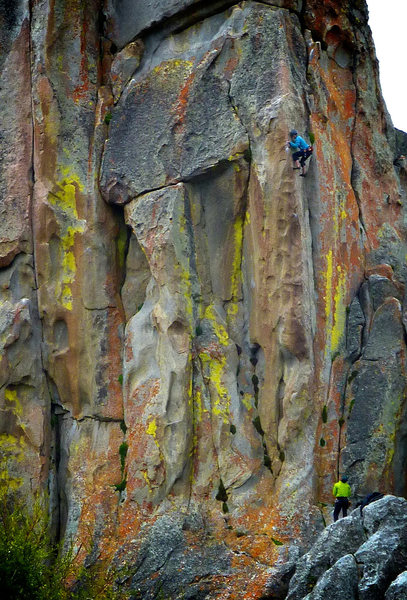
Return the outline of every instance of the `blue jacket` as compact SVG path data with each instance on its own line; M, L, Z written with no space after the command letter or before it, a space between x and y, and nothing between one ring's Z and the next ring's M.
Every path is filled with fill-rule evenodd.
M297 135L295 142L290 141L289 143L291 147L292 148L296 150L306 150L309 146L301 136Z

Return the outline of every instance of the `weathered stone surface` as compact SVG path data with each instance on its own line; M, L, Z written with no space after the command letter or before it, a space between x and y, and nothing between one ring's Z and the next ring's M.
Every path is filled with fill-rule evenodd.
M402 572L390 586L387 591L385 595L385 600L403 600L407 595L407 571Z
M121 296L126 316L126 322L141 309L145 299L147 285L151 277L151 273L149 269L148 263L140 245L137 240L136 236L132 233L130 237L126 257L126 275L125 280L121 289Z
M403 498L386 497L366 507L363 512L364 526L369 539L354 553L360 569L359 596L362 600L383 598L384 593L391 581L395 579L397 575L406 569L407 563L407 501Z
M173 42L164 44L146 72L134 78L113 112L102 168L101 187L106 199L110 202L122 204L141 193L201 174L221 161L234 160L233 156L241 154L248 148L248 138L229 97L229 82L225 80L221 61L217 59L227 39L228 31L216 17L210 20L213 30L209 39L202 40L202 33L197 28L196 39L188 39L187 51L183 50L186 44L186 34L180 34L175 39L179 47L174 59ZM132 144L131 139L138 139L138 144ZM238 22L239 29L243 26Z
M0 118L1 141L0 162L0 267L8 266L19 251L31 252L32 240L30 217L32 184L31 176L32 149L31 91L30 80L30 55L29 0L16 0L11 8L7 3L2 2L0 6L1 29L0 74L0 100L2 107Z
M31 216L32 212L32 114L30 72L30 16L29 1L22 0L12 3L0 2L0 99L2 107L0 114L1 145L0 150L0 448L1 494L8 482L12 490L20 488L22 495L43 486L47 478L49 467L47 444L49 433L50 410L47 386L43 372L41 347L42 335L37 303Z
M381 306L387 298L397 298L401 303L404 295L404 289L397 288L395 284L386 277L383 277L379 275L371 275L368 280L369 286L369 291L373 304L373 309L376 310Z
M405 383L404 370L405 352L404 331L401 319L401 309L399 301L394 298L386 298L373 315L367 340L361 359L353 365L347 395L346 443L342 449L341 458L343 468L353 474L354 482L363 480L364 484L359 489L360 496L376 488L384 492L393 485L394 478L404 480L402 473L404 466L396 465L397 473L389 467L396 448L397 433L402 423L405 410ZM400 460L404 464L404 457Z
M392 527L396 530L404 530L407 524L407 502L404 498L389 496L385 497L365 507L363 513L364 526L370 536L386 527Z
M359 301L356 296L351 303L347 323L347 332L346 345L349 358L352 362L360 356L362 345L362 338L363 328L366 324L366 320Z
M204 197L204 206L194 205L196 222L191 220L191 198L195 199L193 186L178 185L141 196L126 207L127 221L131 224L146 255L153 279L147 290L147 297L141 309L129 322L126 332L126 358L124 376L126 423L134 423L138 431L134 447L130 443L129 458L135 450L140 458L131 460L131 473L141 469L138 493L151 499L155 497L153 489L147 490L142 472L147 468L149 481L160 497L168 494L175 481L189 485L188 473L192 466L188 452L201 420L208 421L204 413L212 414L211 435L214 442L222 481L226 487L240 487L251 475L250 464L260 466L261 462L256 432L246 411L242 411L236 388L228 373L236 371L238 360L235 344L228 339L225 313L220 304L211 304L205 308L199 304L208 292L200 286L209 279L212 291L221 299L229 300L234 291L226 286L233 274L233 253L227 245L234 243L234 225L242 206L231 206L228 218L211 222L210 217L216 214L216 205L210 206L211 196ZM199 224L204 209L209 240L207 252L211 251L211 236L224 239L224 253L218 243L218 268L204 261L199 268L199 279L194 253L194 226ZM209 384L197 406L190 390L191 367ZM145 402L142 392L145 388L156 391L154 405ZM209 485L212 475L203 468L200 485ZM152 321L157 333L147 336L146 330ZM191 338L199 325L202 330L195 341ZM244 169L237 174L232 167L229 172L239 180ZM168 380L169 388L162 388L157 382ZM199 437L194 443L204 444L208 453L207 442ZM237 430L236 436L230 432L231 424ZM153 477L153 466L160 479ZM138 404L140 414L136 413L134 403ZM194 360L198 351L200 364ZM168 368L173 375L164 375ZM231 175L223 174L228 182ZM145 422L143 434L139 429Z
M304 600L325 600L328 598L331 600L340 600L344 598L348 600L356 600L358 597L358 567L355 558L352 554L348 554L339 559L330 569L328 569L318 581L311 593L305 596Z
M407 551L405 547L406 535L404 531L404 541L399 535L389 531L381 531L371 536L368 541L363 544L355 554L355 558L362 573L362 577L358 587L360 600L380 600L383 596L384 592L392 578L396 576L400 570L405 568L407 564Z
M107 34L117 46L121 48L127 44L145 29L154 25L197 3L199 0L156 0L147 3L142 0L106 0L105 13L107 24Z
M184 22L184 27L201 19L206 15L221 11L225 7L235 4L232 0L209 0L202 5L198 0L156 0L147 3L142 0L105 0L104 12L106 19L106 34L120 49L146 29L162 23L173 18L173 29L179 28L180 23ZM265 0L264 4L276 7L283 7L293 10L301 11L302 0Z
M188 537L208 536L202 517L192 512L188 515L170 515L159 518L145 535L141 535L143 541L137 556L136 573L131 582L131 588L135 598L155 599L159 593L171 596L175 594L183 594L185 598L204 598L210 591L210 586L204 582L214 576L223 578L232 574L232 557L222 543L214 543L208 546L202 545L191 549ZM159 572L158 578L153 576Z
M351 600L357 598L377 600L387 597L391 589L396 590L403 585L403 576L397 581L396 576L405 571L407 560L406 499L389 496L385 497L367 506L363 512L363 522L358 510L354 511L350 516L331 525L321 534L309 552L298 561L295 573L290 582L287 600L324 600L329 597L333 599L346 597ZM398 582L391 586L385 597L386 590L394 580Z
M119 98L125 86L129 81L131 77L138 68L140 64L144 49L142 42L139 39L127 45L120 53L119 51L112 62L110 72L110 78L112 86L112 90L115 101Z
M401 307L399 302L395 299L390 298L375 312L371 326L369 338L362 357L366 360L375 360L391 358L400 353L403 342L403 326L401 320Z
M331 577L338 569L338 560L350 554L354 554L366 539L362 521L356 517L347 517L327 527L307 554L300 558L297 564L295 573L290 582L287 600L299 600L305 597L324 573L336 564L336 569L326 576L322 585L327 585L331 581ZM354 569L346 559L341 565L350 573Z

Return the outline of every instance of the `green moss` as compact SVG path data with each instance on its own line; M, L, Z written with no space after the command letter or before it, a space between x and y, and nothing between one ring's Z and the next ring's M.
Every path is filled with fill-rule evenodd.
M256 374L253 374L252 378L252 382L255 389L255 391L257 387L258 388L259 379L258 378Z
M268 454L264 454L264 460L263 462L265 467L268 468L272 473L272 465L271 460Z
M120 385L123 385L123 374L120 374L118 377L118 381Z
M122 473L123 473L125 464L125 462L128 450L128 444L125 442L124 442L120 445L119 450L119 451L121 466Z
M262 436L264 435L264 432L261 426L260 416L256 416L254 420L252 421L254 426L258 433Z
M280 546L285 545L281 541L274 538L271 538L271 540L275 545Z
M308 574L307 577L306 584L307 582L307 587L308 591L312 591L312 590L315 586L318 580L319 579L315 576L311 574Z
M251 162L252 158L252 151L250 145L244 152L244 157L247 162Z
M338 421L339 427L342 427L345 421L343 417L341 417Z
M195 334L197 338L198 337L202 335L203 331L202 327L199 325L198 325L195 330Z
M358 374L358 372L359 371L355 370L349 375L348 379L348 383L351 383L355 378Z
M265 467L269 469L272 474L272 465L270 457L268 453L268 451L266 443L263 440L263 446L264 458L263 463Z
M327 407L325 404L322 410L321 416L322 420L323 423L327 423L328 417L328 412Z
M222 506L222 510L225 514L229 512L229 510L228 506L226 502L223 502Z
M280 450L279 455L279 460L282 462L284 462L285 458L285 454L284 451Z
M323 447L327 444L326 443L325 439L321 437L319 443L321 447Z
M116 491L120 492L120 493L124 491L127 485L127 481L128 480L124 479L118 484L114 484L113 486L115 490Z
M315 142L315 136L313 132L309 132L309 137L310 143L312 146Z
M106 113L104 120L105 124L109 124L112 118L112 114L110 111Z
M247 535L247 533L241 530L236 530L236 537L242 537Z
M127 431L127 427L124 421L122 420L120 423L120 428L123 433L126 434Z
M226 503L228 499L228 495L224 486L222 479L220 479L218 490L218 492L216 496L216 500Z
M117 250L118 260L120 268L123 269L125 265L126 256L128 245L128 233L126 227L121 227L118 234L116 238Z
M139 306L138 304L137 311L138 312L143 308L143 304L142 302Z
M331 361L332 363L340 356L340 352L338 351L337 351L333 353L331 357Z
M236 434L236 426L233 424L231 424L230 427L230 431L232 434Z

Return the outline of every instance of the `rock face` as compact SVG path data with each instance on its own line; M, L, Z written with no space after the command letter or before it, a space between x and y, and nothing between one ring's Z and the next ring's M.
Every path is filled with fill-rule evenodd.
M327 598L334 600L342 598L368 600L402 598L406 591L407 545L407 503L405 499L386 495L384 498L369 505L363 509L362 516L359 510L353 511L352 515L327 527L309 551L298 561L294 575L290 582L287 600L323 600Z
M87 561L103 556L113 561L134 598L283 598L295 563L330 517L331 485L346 470L356 499L374 490L405 496L407 490L406 339L406 134L394 130L381 97L378 70L364 1L208 1L26 0L0 1L1 132L0 341L2 479L14 490L49 489L55 535L84 545L90 536L94 549ZM405 581L389 570L386 556L360 580L359 570L382 533L373 526L368 538L356 518L334 526L337 535L347 526L348 545L338 554L315 558L318 582L311 594L329 594L334 581L341 577L348 594L368 595L375 585L391 599L401 595ZM316 141L307 178L298 178L285 144L291 128ZM388 552L396 565L401 551L395 536Z

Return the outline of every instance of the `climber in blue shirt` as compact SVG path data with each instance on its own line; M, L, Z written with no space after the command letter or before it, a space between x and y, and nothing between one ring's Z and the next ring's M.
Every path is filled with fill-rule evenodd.
M312 146L306 143L304 139L300 136L296 130L290 130L290 137L291 139L287 141L287 145L294 151L292 157L294 164L294 169L301 169L300 176L304 177L306 173L305 166L305 162L311 155L313 151Z

